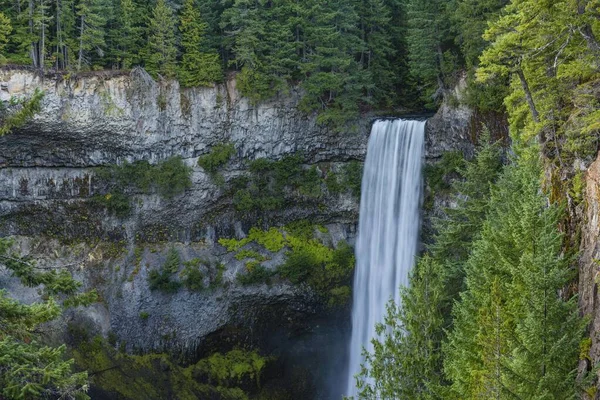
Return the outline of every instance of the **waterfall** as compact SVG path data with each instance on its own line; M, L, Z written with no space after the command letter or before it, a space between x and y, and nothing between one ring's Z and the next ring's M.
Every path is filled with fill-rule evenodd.
M372 353L371 339L376 336L375 324L383 321L389 299L399 300L399 286L407 286L409 272L413 265L417 249L420 224L420 201L422 186L421 172L424 143L424 132L425 122L401 120L388 121L376 121L372 128L363 175L358 236L356 247L356 268L354 280L351 341L346 396L357 396L354 375L359 372L363 358L361 354L363 347Z

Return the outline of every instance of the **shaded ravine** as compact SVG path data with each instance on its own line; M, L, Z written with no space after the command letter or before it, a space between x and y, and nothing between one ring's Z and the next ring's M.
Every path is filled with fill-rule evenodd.
M420 223L420 204L422 189L422 169L424 150L425 122L402 120L375 121L369 141L362 183L358 237L356 248L357 263L354 281L354 293L352 315L352 331L350 343L349 360L345 394L349 396L357 396L355 376L360 370L363 348L372 351L371 339L376 336L375 324L383 321L389 299L399 302L399 287L407 285L409 272L413 266L417 249Z

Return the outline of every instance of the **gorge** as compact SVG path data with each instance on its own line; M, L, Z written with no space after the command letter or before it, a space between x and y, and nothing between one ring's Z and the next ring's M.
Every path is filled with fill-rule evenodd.
M14 236L22 253L48 265L67 265L90 288L97 288L105 300L82 310L68 311L63 320L73 327L82 325L89 336L116 337L116 346L130 352L168 352L192 361L210 354L209 349L233 350L229 343L259 349L265 354L276 355L288 381L299 373L308 375L309 388L293 388L297 396L323 396L341 391L338 383L345 380L347 341L350 327L348 301L338 308L327 308L311 288L275 280L271 285L238 283L253 258L246 258L219 245L219 238L247 238L252 227L266 229L304 219L323 226L323 232L316 231L321 240L334 244L355 242L359 198L348 187L339 194L331 184L331 176L347 185L353 182L345 177L365 158L370 121L362 120L356 133L340 135L323 129L296 111L292 96L254 107L236 93L234 82L211 89L179 89L145 80L138 71L128 75L60 80L17 70L2 71L3 96L28 96L40 87L45 93L40 112L24 128L0 139L2 193L0 203L2 233ZM281 159L302 149L300 169L319 168L319 196L301 195L302 185L291 192L292 207L268 210L259 205L237 209L235 189L228 185L242 174L254 179L246 160ZM445 109L430 120L425 140L425 157L431 163L449 151L473 152L468 132L471 114L467 111ZM155 166L177 154L184 164L192 168L190 187L169 197L162 194L159 186L141 187L130 180L136 175L129 175L123 185L113 179L123 173L135 174L135 161L148 160ZM182 288L173 294L150 289L147 282L153 270L161 270L171 249L176 248L182 264L202 260L201 269L204 289L198 292ZM221 143L231 143L236 151L212 174L197 166L197 160ZM255 241L246 247L258 253L266 269L273 270L286 259L283 251L271 252ZM24 290L14 278L2 277L3 285L27 302L35 297L35 290ZM129 205L121 212L105 199L107 195L124 197ZM418 158L419 140L402 143ZM375 122L374 130L383 123L400 130L397 122ZM130 170L115 169L114 164L130 162ZM166 99L166 108L158 106L159 93ZM161 169L150 170L155 181ZM219 261L225 265L225 271L218 272ZM220 274L223 288L216 286Z

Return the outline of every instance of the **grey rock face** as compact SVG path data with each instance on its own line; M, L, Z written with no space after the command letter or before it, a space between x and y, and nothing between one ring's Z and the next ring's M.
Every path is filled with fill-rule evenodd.
M219 237L242 237L257 223L283 224L303 218L326 225L331 243L355 240L359 201L348 193L324 196L319 207L300 203L261 216L234 211L231 198L196 162L216 144L231 142L236 153L222 172L226 182L247 172L247 161L264 157L275 159L301 152L306 167L315 165L323 176L327 170L339 171L350 160L364 160L372 118L360 120L353 129L337 133L317 124L315 116L307 116L297 109L299 94L294 92L255 106L238 94L234 80L211 88L181 89L177 82L154 82L143 70L134 70L130 75L52 79L21 71L0 70L0 101L30 96L37 87L45 91L41 111L24 127L0 139L0 236L16 235L21 251L59 265L71 264L71 269L87 286L100 288L104 302L89 310L78 310L67 318L87 320L102 334L112 331L132 350L173 349L188 353L200 352L206 339L229 327L238 327L242 339L268 347L269 332L285 332L284 337L293 337L295 332L327 331L314 342L337 349L348 323L348 309L339 310L332 318L322 318L331 313L307 287L295 287L281 280L269 285L240 286L234 277L244 269L244 261L237 260L216 242ZM94 195L104 193L97 179L98 167L141 160L153 163L178 155L192 168L192 187L169 200L154 193L129 193L134 207L130 216L120 219L102 209L90 207L87 201ZM194 293L183 289L172 295L149 290L147 279L149 272L163 264L168 247L177 247L184 261L199 257L225 263L224 284L213 290ZM466 155L473 153L469 136L470 111L445 106L427 123L427 162L435 162L444 151L459 150ZM29 294L5 276L1 282L25 299ZM147 240L156 229L168 231L160 240ZM329 329L315 329L315 320L336 325ZM270 269L283 260L280 252L267 264ZM67 240L67 245L53 238Z

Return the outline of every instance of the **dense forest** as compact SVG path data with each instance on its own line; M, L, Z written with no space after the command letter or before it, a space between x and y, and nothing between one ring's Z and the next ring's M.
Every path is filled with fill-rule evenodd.
M478 112L484 126L489 116L500 117L509 126L510 138L499 141L482 126L476 156L470 161L443 160L432 173L458 177L448 189L456 206L435 222L435 233L412 273L410 287L402 289L403 305L390 304L388 318L380 326L374 354L369 354L357 382L364 399L566 399L596 396L595 367L577 371L578 362L587 358L592 340L586 336L587 320L579 315L573 283L577 273L578 230L564 221L573 221L575 208L583 202L582 173L597 154L600 136L600 0L225 0L221 1L69 0L0 0L0 63L63 71L127 70L140 65L156 79L177 78L184 87L211 85L236 72L238 89L256 103L298 87L302 88L301 110L318 113L320 122L338 127L368 110L394 112L436 109L442 102L450 106L467 105ZM69 375L70 362L61 362L62 349L26 345L36 325L57 317L60 308L52 301L32 306L19 305L0 292L0 324L8 327L0 338L3 395L9 399L83 392L86 374ZM7 241L0 241L0 260L28 285L44 284L50 294L77 299L78 285L68 277L43 274L25 259L9 258ZM460 95L453 89L460 83L465 83ZM23 378L32 383L23 389Z
M298 85L304 90L302 109L307 112L320 111L320 122L338 124L355 117L364 109L433 109L452 90L463 70L472 71L485 44L481 36L486 27L486 21L496 15L507 1L489 0L484 2L462 1L419 0L253 1L243 0L209 1L81 0L41 1L2 0L1 7L0 51L4 63L27 65L42 69L77 71L110 69L123 70L142 65L153 77L178 78L183 86L209 85L223 80L229 72L236 70L239 90L254 101L265 100ZM495 111L501 103L502 87L490 93L473 94L474 100Z

